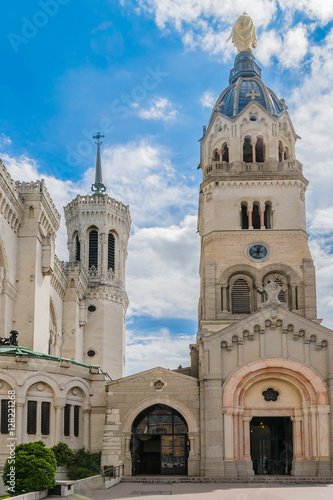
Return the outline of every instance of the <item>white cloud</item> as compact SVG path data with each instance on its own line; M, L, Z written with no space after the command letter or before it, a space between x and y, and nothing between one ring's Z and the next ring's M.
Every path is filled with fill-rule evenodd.
M1 133L0 136L0 145L5 145L3 146L10 145L11 145L12 142L10 138L3 133Z
M333 17L333 2L330 0L324 0L320 1L316 0L278 0L280 7L284 10L288 12L293 11L297 11L302 12L309 16L311 19L318 20L320 23L325 24L330 21Z
M147 120L157 120L168 121L173 120L177 117L178 111L174 109L172 103L166 98L161 97L153 99L148 109L140 108L136 103L133 107L137 109L137 113L140 118Z
M256 58L265 66L269 65L272 57L277 56L281 53L282 49L282 41L281 37L277 34L275 30L270 30L272 31L267 31L261 34L258 45L256 49L255 54Z
M207 90L209 91L205 91L200 100L200 102L203 107L207 107L211 109L212 109L216 101L217 97L214 92Z
M295 27L287 32L284 38L283 43L283 47L279 57L280 62L284 67L288 68L297 67L303 59L307 52L308 48L308 44L307 33L306 28L300 24Z
M129 205L133 222L137 226L168 225L180 220L186 212L196 213L196 199L197 189L188 186L188 180L180 173L176 171L169 158L169 154L160 145L154 145L150 140L141 140L113 146L111 148L105 147L102 154L103 172L104 183L108 188L109 195ZM85 175L85 185L90 188L93 172L91 168Z
M130 325L127 329L126 371L128 375L159 366L170 369L176 369L180 364L184 367L189 366L190 362L189 353L189 344L195 342L195 337L180 333L176 336L172 336L167 328L162 328L157 331L152 331L148 333L131 330Z
M130 307L129 314L149 315L155 317L196 318L196 312L199 293L199 239L196 233L196 216L186 216L179 224L166 227L139 228L130 239L129 246L129 254L127 264L127 273L128 293L130 301Z

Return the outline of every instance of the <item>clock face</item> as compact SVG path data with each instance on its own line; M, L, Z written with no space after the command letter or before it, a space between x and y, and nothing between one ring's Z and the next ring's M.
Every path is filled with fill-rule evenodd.
M269 254L269 249L263 244L258 243L252 245L248 248L247 253L249 257L255 260L262 260L266 258Z

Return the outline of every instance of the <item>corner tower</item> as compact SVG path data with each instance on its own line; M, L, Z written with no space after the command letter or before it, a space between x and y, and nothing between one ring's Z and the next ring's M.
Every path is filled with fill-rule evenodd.
M65 300L65 320L67 336L63 350L68 356L71 352L75 359L91 364L97 364L114 379L124 376L125 364L125 318L128 302L125 286L125 264L127 256L127 248L131 223L129 207L108 196L102 178L102 172L100 148L102 135L98 133L94 138L96 139L97 151L95 182L92 186L93 195L78 196L64 208L68 239L69 258L68 273L68 287ZM73 319L78 313L79 317L80 332L75 331L71 337ZM69 292L73 287L73 295ZM81 297L79 301L77 291Z
M238 38L244 41L243 33L237 33L236 24L231 35L238 51L233 68L230 73L229 85L220 95L213 109L208 126L201 140L201 155L200 164L203 178L200 189L198 227L201 239L199 322L199 332L207 333L216 331L233 323L260 309L268 297L264 288L272 280L280 286L279 303L306 318L316 320L315 271L308 244L308 235L306 231L305 194L308 182L303 175L302 164L296 159L295 148L297 137L284 100L279 98L265 84L261 77L261 70L256 63L252 51L256 44L255 29L248 41L240 43ZM241 18L250 19L245 13Z

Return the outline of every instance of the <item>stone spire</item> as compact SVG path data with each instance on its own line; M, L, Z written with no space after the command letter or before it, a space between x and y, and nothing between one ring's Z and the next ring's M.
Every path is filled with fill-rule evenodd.
M91 191L92 189L94 195L103 195L106 190L106 186L103 184L102 175L101 155L100 150L100 146L103 142L99 140L105 136L99 133L101 132L99 132L92 138L97 139L96 145L97 145L96 167L95 172L95 182L91 187Z

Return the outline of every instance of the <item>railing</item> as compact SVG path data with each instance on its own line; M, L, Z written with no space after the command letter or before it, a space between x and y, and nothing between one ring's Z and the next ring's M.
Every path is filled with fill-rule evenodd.
M109 480L113 479L120 478L123 476L124 472L124 465L121 465L117 466L104 466L101 470L101 474L103 478L104 483Z
M207 166L205 170L205 175L208 176L213 175L214 172L227 172L227 169L228 163L224 161L222 162L216 162L214 161L211 165Z

